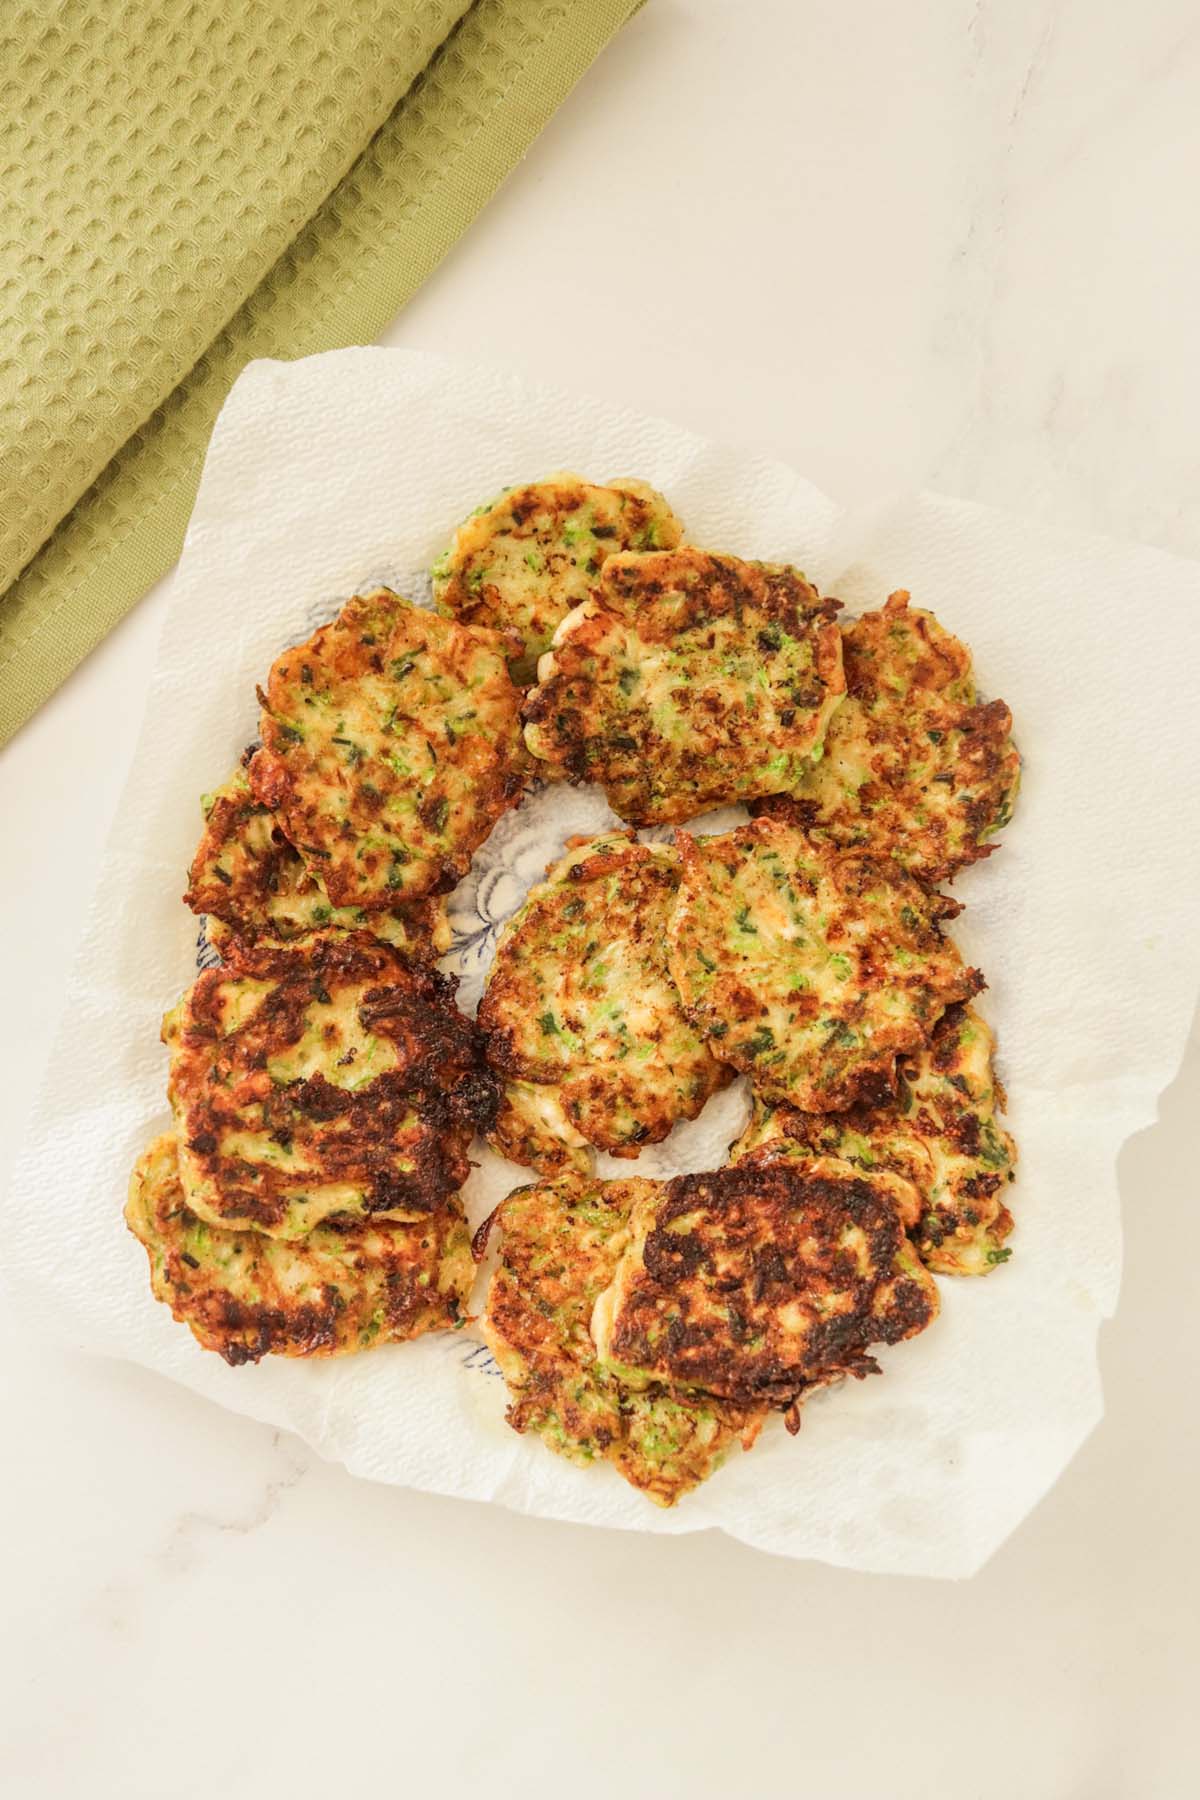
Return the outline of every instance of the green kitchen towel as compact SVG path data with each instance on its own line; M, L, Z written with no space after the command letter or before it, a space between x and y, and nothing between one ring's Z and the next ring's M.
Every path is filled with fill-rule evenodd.
M237 372L254 356L294 357L375 338L450 248L638 0L306 0L13 0L0 13L0 662L0 743L14 733L178 555L212 421Z

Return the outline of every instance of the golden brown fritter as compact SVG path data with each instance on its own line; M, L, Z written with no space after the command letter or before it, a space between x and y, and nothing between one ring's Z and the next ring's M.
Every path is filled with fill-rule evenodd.
M513 1191L500 1203L475 1245L479 1255L498 1226L502 1232L499 1259L489 1286L482 1322L485 1335L513 1395L508 1418L518 1432L534 1428L576 1461L590 1461L604 1455L621 1434L619 1393L595 1381L589 1323L593 1301L610 1280L617 1256L612 1242L626 1229L631 1202L646 1184L638 1180L610 1182L573 1174Z
M490 1136L501 1153L551 1174L566 1166L589 1167L588 1144L621 1156L636 1156L643 1145L661 1141L677 1121L695 1118L713 1092L730 1078L685 1015L667 966L666 928L680 880L679 857L670 847L639 844L630 833L613 833L575 843L504 929L479 1013L490 1063L506 1081L506 1093Z
M842 631L847 696L830 723L822 758L805 769L790 796L758 802L753 809L771 811L839 844L897 858L900 865L930 885L949 878L996 847L985 841L1010 821L1020 781L1020 759L1011 738L1012 714L1002 701L978 704L967 646L942 629L932 614L909 606L906 591L892 593L883 609L865 615Z
M451 936L444 899L430 898L385 910L334 907L320 883L309 874L301 857L285 836L274 814L252 796L244 768L240 767L219 789L204 798L205 829L191 865L185 903L208 919L208 940L224 953L233 940L245 945L260 943L280 945L318 930L367 930L409 956L432 960L449 948Z
M432 573L435 601L442 610L466 623L501 630L519 639L524 650L513 672L521 680L534 680L537 659L548 647L557 625L574 607L593 593L603 560L618 551L670 549L682 541L682 527L663 496L639 480L618 480L600 487L566 472L509 489L466 519Z
M636 826L685 820L716 806L794 789L820 748L844 687L835 601L823 601L798 571L682 547L669 552L615 555L601 566L599 598L585 602L563 620L539 666L539 681L525 705L526 741L534 755L578 779L601 783L615 812Z
M318 1225L298 1244L250 1231L226 1231L207 1224L187 1207L178 1175L176 1139L169 1133L155 1140L134 1167L125 1215L129 1228L148 1251L152 1292L202 1344L236 1367L271 1353L292 1357L340 1355L462 1324L475 1272L461 1203L453 1196L435 1212L412 1224L384 1221Z
M910 1231L923 1263L939 1274L983 1275L1008 1259L1012 1252L1003 1246L1015 1223L1002 1198L1005 1185L1015 1177L1016 1143L995 1117L1004 1096L992 1069L993 1035L974 1008L954 1005L934 1027L929 1048L901 1062L897 1095L878 1106L860 1105L841 1113L809 1113L759 1100L744 1135L730 1148L731 1161L749 1157L834 1155L868 1170L888 1169L910 1180L921 1197L920 1215Z
M758 1094L812 1111L839 1111L859 1100L882 1100L894 1090L897 1058L922 1049L945 1008L974 994L983 984L978 971L964 967L955 946L941 934L940 922L961 910L956 902L929 892L890 861L837 850L776 819L765 816L728 834L700 839L678 833L685 871L671 924L671 970L687 1011L707 1037L716 1055L750 1077Z
M262 746L248 767L254 797L279 815L285 832L335 906L384 910L453 887L497 819L520 795L528 769L518 718L519 696L506 670L507 643L497 634L463 627L381 590L349 601L335 620L274 662L262 703Z
M869 1346L896 1342L922 1331L938 1313L937 1289L904 1235L918 1202L907 1183L891 1173L869 1173L837 1160L750 1159L715 1172L677 1177L635 1199L630 1234L610 1285L597 1298L591 1324L598 1361L632 1386L644 1378L704 1392L739 1407L783 1409L797 1425L797 1405L813 1385L878 1370Z
M661 1505L669 1505L713 1472L739 1439L749 1449L761 1426L762 1414L701 1398L676 1395L657 1384L644 1384L636 1391L598 1372L588 1326L595 1300L611 1280L634 1202L654 1189L642 1180L604 1181L574 1174L511 1193L498 1207L476 1241L479 1254L494 1227L502 1231L498 1261L490 1283L482 1324L485 1335L511 1392L508 1420L518 1432L535 1431L555 1451L582 1465L609 1460L627 1480Z
M214 1225L251 1227L281 1237L298 1238L329 1216L417 1219L434 1211L459 1189L468 1172L467 1149L474 1130L487 1128L496 1104L495 1079L485 1065L478 1031L453 1005L454 982L361 934L310 938L287 949L247 948L234 966L204 971L164 1022L163 1036L170 1049L169 1093L180 1139L180 1176L189 1208Z

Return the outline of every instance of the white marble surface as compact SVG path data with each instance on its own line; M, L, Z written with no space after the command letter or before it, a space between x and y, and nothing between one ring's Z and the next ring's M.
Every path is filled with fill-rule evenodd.
M141 1373L4 1334L0 1789L15 1800L327 1794L334 1785L457 1792L477 1778L499 1796L766 1793L1098 1800L1190 1795L1200 1775L1192 1712L1195 1612L1194 1261L1185 1254L1197 1194L1186 1152L1200 1078L1200 1042L1149 1131L1122 1158L1129 1255L1121 1312L1101 1342L1110 1415L1052 1494L977 1580L964 1586L886 1580L773 1561L720 1539L611 1536L359 1484L303 1449ZM653 0L587 78L502 193L384 341L494 355L563 383L610 393L792 461L838 498L864 501L923 484L1200 556L1195 170L1200 156L1200 24L1187 0L935 0L907 9L876 0ZM18 1139L129 746L163 596L139 608L0 759L9 1027L0 1046L0 1169Z

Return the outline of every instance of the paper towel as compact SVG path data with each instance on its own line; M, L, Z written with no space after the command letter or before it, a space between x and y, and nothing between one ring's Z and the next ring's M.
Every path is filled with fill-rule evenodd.
M1200 658L1200 569L1151 550L1085 540L932 495L899 502L868 520L849 518L793 471L617 407L530 386L495 368L419 353L348 349L293 364L255 363L239 379L218 422L165 621L137 754L118 810L53 1054L6 1206L3 1263L12 1303L36 1310L38 1328L154 1368L234 1409L292 1430L358 1475L559 1518L666 1533L718 1526L751 1545L863 1569L961 1577L975 1571L1049 1487L1102 1414L1096 1334L1115 1304L1121 1259L1115 1157L1126 1136L1145 1125L1179 1064L1200 976L1196 910L1200 793L1193 771L1193 672ZM858 612L902 585L973 647L982 690L1011 704L1025 764L1022 797L1001 849L956 884L968 908L951 933L991 983L980 1005L996 1029L1021 1157L1012 1261L982 1281L939 1280L943 1314L923 1337L883 1353L884 1374L813 1398L795 1441L773 1422L757 1448L664 1514L606 1469L579 1470L504 1425L504 1386L469 1330L327 1363L272 1361L235 1371L205 1352L149 1297L144 1254L120 1222L128 1170L145 1142L168 1123L159 1020L196 968L198 924L179 899L200 824L198 797L224 777L256 729L255 689L275 655L331 615L348 595L380 582L427 601L427 569L460 518L502 486L567 466L595 479L634 474L664 489L697 543L750 556L791 561ZM611 821L597 790L537 793L497 826L451 906L464 1003L475 1003L496 930L570 833ZM661 1174L719 1164L747 1106L741 1084L716 1097L700 1119L620 1171ZM526 1174L483 1151L466 1193L473 1220Z

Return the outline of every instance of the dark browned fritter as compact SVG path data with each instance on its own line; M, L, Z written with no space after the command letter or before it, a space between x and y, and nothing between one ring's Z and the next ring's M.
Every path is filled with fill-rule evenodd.
M495 1079L484 1063L479 1033L454 1005L455 982L434 971L408 964L393 950L362 935L312 938L288 949L249 947L227 968L205 971L163 1023L171 1058L169 1090L180 1141L180 1177L190 1209L212 1224L246 1226L284 1237L300 1237L328 1216L417 1218L436 1209L466 1180L470 1137L489 1124L497 1102Z
M385 909L453 888L494 823L519 798L529 770L519 725L519 697L505 665L512 646L501 635L449 621L384 589L350 600L335 620L275 661L262 699L261 747L248 766L254 796L280 816L287 835L336 906Z
M539 683L525 703L526 741L534 755L579 780L599 782L619 816L637 826L687 820L709 809L795 788L820 748L831 716L845 690L835 601L822 599L799 571L681 546L671 551L614 555L601 566L598 598L586 601L564 619L539 666Z
M710 1173L678 1177L638 1200L633 1209L631 1240L593 1314L592 1333L600 1363L625 1380L651 1379L706 1393L737 1406L783 1409L798 1424L796 1408L809 1389L839 1376L877 1371L870 1346L895 1343L922 1331L938 1313L937 1288L909 1245L905 1228L918 1206L909 1184L891 1174L876 1175L828 1157L809 1162L753 1159Z
M968 648L940 626L932 614L910 606L907 591L896 591L881 610L868 613L842 629L846 695L829 725L823 756L805 769L789 795L754 802L752 810L768 810L844 847L859 847L890 858L929 885L949 878L996 847L987 841L1011 819L1020 779L1020 759L1011 737L1012 716L1005 702L978 703Z
M251 1231L229 1231L208 1224L187 1207L178 1176L176 1139L169 1133L151 1143L133 1171L125 1214L127 1225L148 1252L152 1292L207 1350L215 1351L233 1366L256 1362L267 1354L299 1357L340 1355L457 1326L462 1322L475 1272L461 1201L452 1196L433 1213L413 1222L381 1220L320 1224L297 1243Z

